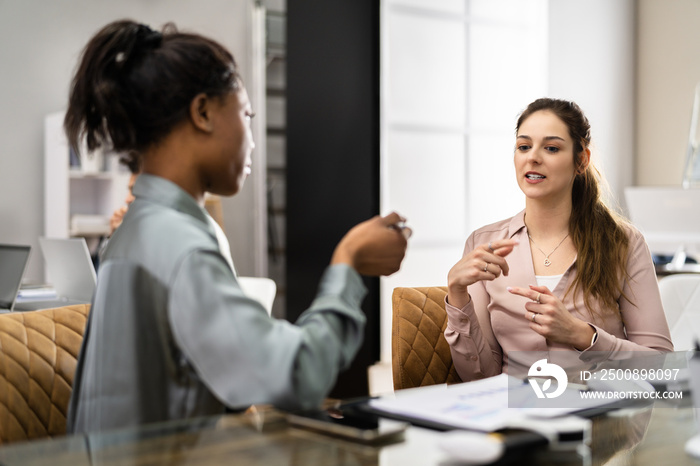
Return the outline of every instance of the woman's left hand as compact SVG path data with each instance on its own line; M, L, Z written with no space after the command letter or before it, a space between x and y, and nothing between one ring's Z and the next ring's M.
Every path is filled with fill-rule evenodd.
M564 305L547 287L530 285L529 288L509 287L508 292L532 300L524 305L526 310L524 317L529 321L531 329L553 342L571 345L578 350L584 350L590 346L594 331L592 327L585 322L571 315Z

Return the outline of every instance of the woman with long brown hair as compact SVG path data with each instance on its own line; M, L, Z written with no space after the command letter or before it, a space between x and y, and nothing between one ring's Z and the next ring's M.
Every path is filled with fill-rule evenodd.
M672 351L673 347L661 302L651 255L641 233L606 206L601 197L601 176L590 160L590 124L577 104L563 100L543 98L531 103L517 121L514 160L517 181L526 198L526 209L513 217L478 229L468 237L462 259L449 271L446 304L448 323L445 333L459 375L464 381L500 374L510 365L510 352L547 352L553 350L581 351L581 360L590 352L612 356L623 351Z

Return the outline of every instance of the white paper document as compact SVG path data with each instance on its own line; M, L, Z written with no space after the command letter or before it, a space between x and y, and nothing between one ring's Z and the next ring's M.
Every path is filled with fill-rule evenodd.
M539 399L528 382L501 374L501 375L472 382L450 385L437 385L397 391L394 395L370 400L370 405L374 410L408 419L458 428L489 432L522 424L523 418L531 417L546 418L561 416L584 410L603 407L612 404L609 400L582 398L578 389L568 389L557 398L556 407L552 407L552 399Z

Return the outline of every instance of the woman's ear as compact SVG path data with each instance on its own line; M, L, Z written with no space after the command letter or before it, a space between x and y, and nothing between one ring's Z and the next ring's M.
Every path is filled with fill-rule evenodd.
M578 161L578 166L576 172L578 174L583 174L587 168L590 163L590 159L591 155L590 149L586 148L581 154Z
M190 104L189 111L189 116L192 123L197 129L208 133L213 130L213 123L211 117L211 107L212 101L206 94L200 93L194 97Z

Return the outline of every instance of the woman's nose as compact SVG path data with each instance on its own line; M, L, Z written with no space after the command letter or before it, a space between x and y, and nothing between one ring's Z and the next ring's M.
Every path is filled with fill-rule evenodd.
M541 163L542 157L541 159L540 149L536 147L533 147L528 153L527 161L533 163L537 164Z

